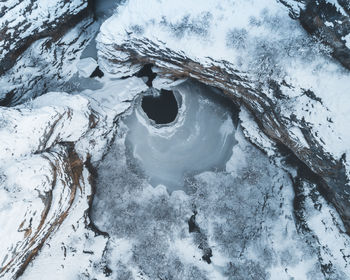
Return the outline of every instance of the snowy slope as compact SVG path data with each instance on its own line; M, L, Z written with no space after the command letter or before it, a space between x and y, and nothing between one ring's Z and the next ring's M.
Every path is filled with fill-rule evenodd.
M0 30L1 34L0 45L0 60L1 64L0 71L0 75L11 67L19 54L25 50L31 43L38 39L52 35L59 35L59 32L66 30L67 23L75 16L87 10L87 1L83 0L77 0L71 1L63 0L43 1L39 0L31 1L27 0L23 1L19 0L7 0L0 3Z
M8 279L23 272L31 259L35 256L42 245L54 234L63 238L62 242L70 242L69 231L76 232L75 226L80 227L78 233L83 234L90 231L88 227L89 221L86 214L92 195L90 175L85 161L100 159L104 152L106 146L113 136L115 117L128 108L130 103L122 103L132 99L134 95L145 89L144 83L138 78L112 82L105 78L108 86L95 93L95 97L91 98L89 92L84 93L85 97L81 95L70 95L60 92L47 93L31 102L12 108L1 108L1 137L2 141L0 154L1 186L1 209L0 213L1 235L3 239L0 250L1 268L1 275ZM109 92L110 88L120 93L111 97ZM66 224L60 233L62 223ZM103 249L98 246L101 255Z

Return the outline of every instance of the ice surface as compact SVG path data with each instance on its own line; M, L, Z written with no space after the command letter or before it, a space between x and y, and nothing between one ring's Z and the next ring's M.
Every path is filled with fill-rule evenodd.
M126 0L93 0L90 4L94 12L95 18L95 23L98 27L109 17L115 12L118 6L119 5L125 1ZM90 57L94 58L96 60L98 59L96 45L96 34L95 34L87 46L84 50L81 56L81 58L85 58Z
M145 173L149 177L152 185L165 184L171 191L183 187L183 179L186 174L196 173L214 168L223 169L232 152L232 147L235 143L234 136L235 129L233 123L232 118L225 101L217 97L218 93L208 87L189 81L174 88L175 93L182 102L177 118L168 125L157 125L149 119L138 103L133 113L124 120L129 129L126 139L127 145L132 152L133 157L137 159Z

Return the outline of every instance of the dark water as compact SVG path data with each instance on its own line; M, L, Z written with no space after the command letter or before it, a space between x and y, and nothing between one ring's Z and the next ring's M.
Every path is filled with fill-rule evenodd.
M172 91L165 90L161 90L159 96L145 95L142 99L142 103L141 105L143 110L147 115L150 119L154 120L158 124L165 124L173 122L175 120L178 113L178 105L175 97Z

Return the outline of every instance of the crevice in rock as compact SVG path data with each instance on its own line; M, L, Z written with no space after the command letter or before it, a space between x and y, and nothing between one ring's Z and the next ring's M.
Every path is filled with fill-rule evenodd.
M12 101L13 101L15 95L15 91L13 90L9 92L8 92L5 97L6 98L0 99L0 106L5 106L3 107L10 106Z
M96 0L89 0L87 1L88 3L88 7L90 11L93 15L94 20L97 20L97 16L95 10L96 12Z
M212 249L210 248L205 248L204 250L203 248L204 255L202 256L202 260L206 261L209 264L211 264L211 257L213 256L212 251Z
M198 248L202 250L203 254L201 259L209 264L211 264L211 257L213 256L212 251L208 243L208 239L205 234L201 232L200 228L196 221L197 210L194 210L193 214L188 221L189 228L189 232L194 235L194 241L198 246Z
M103 270L103 274L107 277L111 276L111 275L113 272L107 265L105 266L104 266Z
M94 70L90 76L90 78L99 77L97 78L102 78L104 75L103 71L98 67L100 66L97 66L95 70Z
M145 77L149 79L146 81L146 85L149 87L152 87L153 80L156 78L157 74L152 71L152 68L154 65L150 63L148 63L143 66L136 75L138 77Z
M195 219L196 219L197 211L194 211L194 213L190 218L188 221L189 229L189 231L190 233L197 232L199 233L200 231L200 229Z
M109 234L106 232L100 230L94 223L92 218L91 217L93 199L96 192L96 182L98 174L97 170L93 165L91 162L91 155L88 155L86 160L84 163L85 167L88 169L89 173L89 181L91 188L91 194L88 201L89 205L86 215L88 217L89 223L87 226L89 228L95 233L95 236L100 235L109 238Z

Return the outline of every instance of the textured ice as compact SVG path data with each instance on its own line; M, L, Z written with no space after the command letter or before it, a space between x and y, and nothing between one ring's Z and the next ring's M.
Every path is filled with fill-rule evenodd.
M192 82L186 82L173 88L181 106L177 118L172 123L165 125L158 125L149 119L141 107L139 99L132 114L124 119L129 129L126 140L128 146L132 152L133 157L138 160L146 175L150 177L150 182L155 186L159 184L165 185L171 189L181 188L183 184L183 179L186 174L196 173L214 168L223 169L232 152L232 147L235 143L234 134L235 130L231 115L226 104L218 97L214 96L219 94L209 87Z

